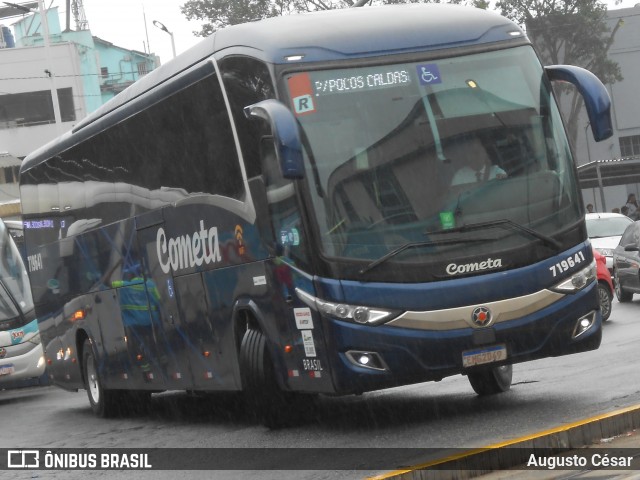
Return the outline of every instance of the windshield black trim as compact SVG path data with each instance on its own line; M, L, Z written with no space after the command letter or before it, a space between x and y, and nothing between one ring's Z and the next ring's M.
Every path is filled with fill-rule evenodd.
M320 275L346 280L414 283L438 281L449 279L454 277L444 274L446 264L452 261L460 261L474 257L444 259L440 258L436 259L432 262L413 262L407 261L389 262L383 261L381 265L361 273L372 261L345 257L332 257L326 255L315 246L314 264L320 268ZM587 240L585 224L583 218L558 230L554 235L558 240L558 250L553 249L533 236L530 243L513 248L495 251L492 257L503 257L502 270L517 268L539 262L572 248ZM458 278L480 274L483 272L474 272L468 275L459 275L454 278ZM461 243L458 238L451 243Z
M494 240L485 238L479 239L473 238L475 239L448 239L419 242L409 242L393 250L362 268L359 273L363 274L382 264L383 263L406 250L414 248L419 248L431 246L451 245L456 244L477 243Z
M489 221L480 223L468 224L460 227L425 233L431 235L462 233L489 229L497 227L506 227L517 231L526 233L533 237L542 240L543 243L553 248L557 251L560 251L562 244L553 238L535 230L529 228L507 219ZM361 269L359 273L363 274L402 252L411 248L467 243L476 243L495 240L497 239L479 238L463 239L448 239L419 242L409 242L393 250Z

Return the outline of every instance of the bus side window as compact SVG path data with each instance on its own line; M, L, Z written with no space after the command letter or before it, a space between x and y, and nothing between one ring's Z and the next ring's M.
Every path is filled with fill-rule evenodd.
M280 253L290 257L301 265L307 263L300 216L293 182L282 177L268 123L254 118L247 118L244 113L244 107L257 103L263 100L275 98L275 91L268 66L259 60L241 56L230 56L221 60L219 66L229 101L241 148L248 182L253 196L260 229L266 242L275 242Z
M244 113L244 107L268 99L276 98L272 80L267 66L261 61L247 57L234 56L223 59L220 63L220 71L230 104L233 120L235 124L244 161L248 180L261 174L260 151L261 138L270 134L269 126L264 122L257 122L246 117Z

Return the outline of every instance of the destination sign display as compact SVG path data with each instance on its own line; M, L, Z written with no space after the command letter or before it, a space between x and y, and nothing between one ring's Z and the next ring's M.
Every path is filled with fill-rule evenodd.
M310 74L315 96L319 96L370 90L375 90L408 85L412 83L412 79L408 69L397 66L391 66L387 68L383 67L378 67L362 69L337 70L318 72L313 72Z
M432 62L431 64L404 64L318 71L297 73L287 77L287 81L293 110L296 116L303 116L312 115L318 112L319 102L318 97L325 97L344 94L352 94L386 89L414 87L418 91L425 86L439 84L443 82L438 65Z

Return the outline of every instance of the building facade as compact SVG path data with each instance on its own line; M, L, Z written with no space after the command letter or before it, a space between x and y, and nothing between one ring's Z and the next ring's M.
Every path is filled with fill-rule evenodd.
M583 114L578 131L578 137L575 148L577 161L582 178L590 177L590 181L583 181L583 197L585 204L592 203L597 211L610 211L625 204L628 194L633 193L640 199L640 98L636 84L640 74L640 4L632 8L612 10L608 11L608 21L611 31L619 22L608 56L620 66L623 80L607 86L611 97L614 134L610 139L597 143L591 135L587 116Z
M27 15L12 24L11 36L3 28L3 41L0 50L0 163L0 183L5 182L0 192L0 204L14 203L18 199L17 176L20 160L32 151L73 127L80 120L138 79L159 66L159 59L154 55L119 47L105 40L92 36L89 30L74 31L61 29L57 8L52 8L47 11L45 26L41 21L39 13ZM47 43L43 32L48 25L49 34ZM12 41L4 41L5 36Z

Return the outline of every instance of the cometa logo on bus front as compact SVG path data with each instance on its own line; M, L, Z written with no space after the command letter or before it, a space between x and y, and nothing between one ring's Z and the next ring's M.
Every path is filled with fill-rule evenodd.
M452 275L450 276L474 272L475 271L481 271L493 269L502 267L502 263L501 259L495 259L488 258L487 260L480 262L471 263L458 265L459 264L453 263L447 265L446 270L447 274Z
M205 229L203 220L200 221L200 230L190 235L184 235L179 237L167 239L164 228L160 228L157 233L157 239L156 244L158 261L164 273L169 273L171 270L176 271L187 268L220 262L221 260L217 227L213 227Z

